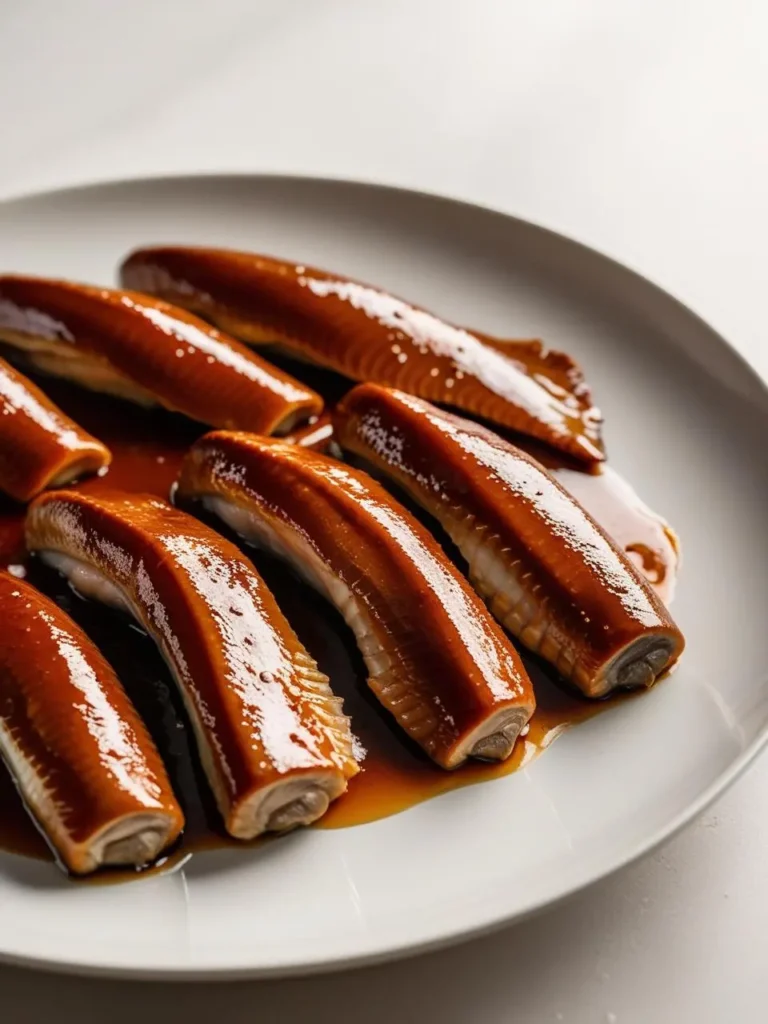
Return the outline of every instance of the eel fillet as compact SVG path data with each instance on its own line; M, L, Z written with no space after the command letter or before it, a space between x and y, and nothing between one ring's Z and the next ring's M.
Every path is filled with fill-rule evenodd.
M66 492L48 492L29 508L26 530L28 547L61 571L81 594L121 607L132 614L157 643L179 687L195 733L199 754L228 832L238 839L249 839L265 831L281 831L316 820L346 788L348 778L357 771L349 724L329 685L284 618L267 586L238 549L203 524L156 497L118 493L96 497Z
M37 370L68 379L88 388L147 405L159 404L212 426L227 427L270 433L284 433L322 409L322 399L313 391L189 313L158 300L138 294L40 278L0 275L0 344Z
M380 289L313 268L262 255L192 247L152 247L133 252L121 266L123 285L161 297L195 312L250 344L276 343L294 355L329 368L355 380L382 383L465 411L533 437L590 464L604 459L600 433L601 417L574 362L561 353L546 351L540 342L497 342L447 322Z
M649 686L680 657L685 639L647 579L576 500L534 459L490 431L401 392L372 385L360 385L347 395L335 412L335 436L340 445L392 479L441 523L468 563L470 578L496 617L520 641L555 666L559 673L590 697L600 697L617 688Z
M0 358L0 490L19 501L26 502L46 488L60 486L108 466L112 458L109 450L70 419L44 395L39 388L7 363Z
M327 456L302 447L242 433L214 432L199 440L189 451L182 468L176 499L183 501L201 500L246 540L265 547L286 560L337 607L354 633L369 673L369 687L400 725L442 768L454 768L469 757L505 760L535 707L531 686L521 660L481 602L427 532L373 480Z
M63 864L72 873L85 874L107 865L146 866L179 835L185 821L154 743L121 686L113 670L85 634L56 604L26 583L0 571L0 614L4 626L0 632L0 752L30 813Z

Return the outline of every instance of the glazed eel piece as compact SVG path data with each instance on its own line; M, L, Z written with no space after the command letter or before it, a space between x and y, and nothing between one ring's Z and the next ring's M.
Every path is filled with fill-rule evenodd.
M71 873L84 874L106 865L148 865L178 836L185 822L157 750L109 664L83 632L55 603L27 583L0 571L0 753L12 775L24 803L62 863Z
M0 490L19 501L26 502L46 488L60 486L86 474L93 473L109 465L111 458L109 450L70 419L44 395L38 387L0 358Z
M202 523L155 497L120 493L95 497L69 492L50 492L38 498L27 513L27 546L64 574L81 594L127 610L155 640L175 678L191 720L201 760L229 834L247 840L267 830L280 831L316 820L346 788L347 779L357 771L348 721L329 685L284 618L262 579L234 546Z
M503 761L511 752L516 739L536 706L529 680L516 652L475 594L443 554L431 536L372 479L324 455L299 446L241 433L215 432L197 441L183 463L177 494L178 501L200 500L249 542L265 547L287 561L337 607L354 633L369 673L369 687L401 726L442 768L454 768L470 756Z
M158 404L213 426L230 427L268 433L284 433L322 409L322 400L315 392L260 358L244 346L181 309L144 295L47 279L8 275L0 277L0 345L27 365L95 390L147 405Z
M190 309L250 344L276 343L297 357L325 366L357 381L371 381L395 387L468 412L540 440L588 464L603 460L599 412L593 405L578 367L563 353L547 352L540 342L497 342L449 323L382 290L328 272L263 255L192 247L151 247L132 252L120 268L123 285L156 295Z
M602 697L615 688L649 686L680 657L685 639L648 581L573 497L535 460L490 431L399 391L364 384L352 390L335 410L335 436L340 445L392 479L439 521L468 562L470 577L496 617L516 638L555 666L561 675L591 697Z

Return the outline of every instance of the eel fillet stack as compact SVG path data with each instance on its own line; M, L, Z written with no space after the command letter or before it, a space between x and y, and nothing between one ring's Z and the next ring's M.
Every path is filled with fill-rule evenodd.
M239 433L215 432L200 439L190 450L182 467L177 496L180 501L200 500L243 537L283 557L337 607L353 631L367 666L371 690L407 733L443 768L454 768L470 756L498 760L507 758L536 705L528 678L518 656L481 601L447 559L428 532L369 477L319 453L295 445Z
M347 779L357 771L349 724L329 685L284 618L262 579L234 546L197 520L155 497L117 493L95 497L66 492L48 492L31 505L26 527L28 547L61 571L81 594L118 606L131 613L157 643L179 687L194 730L200 757L228 832L238 839L249 839L265 831L281 831L316 820L347 787Z
M146 866L177 838L185 822L157 750L109 664L82 631L58 606L26 583L0 571L0 754L11 772L22 799L64 866L73 873L84 874L106 865Z
M335 412L335 436L340 445L392 479L439 521L468 562L470 577L496 617L516 638L555 666L560 674L589 696L598 698L617 688L649 686L680 657L684 644L683 636L647 579L579 504L537 461L485 428L401 392L372 385L360 385L347 395Z
M110 464L111 456L109 450L70 419L44 395L37 386L0 358L0 490L19 501L26 502L46 488L61 486L89 473L94 473Z
M147 405L158 404L212 426L229 427L268 433L284 433L322 410L322 401L316 393L184 310L146 296L54 280L8 275L0 277L0 341L6 350L40 371L64 378L91 389Z
M331 369L357 381L371 381L399 388L430 400L455 407L521 433L528 434L585 463L595 463L604 458L600 432L601 419L577 365L564 353L546 351L539 341L501 342L453 325L382 290L328 272L263 255L192 247L151 247L133 252L121 266L123 285L158 296L197 313L249 344L277 343L293 355Z

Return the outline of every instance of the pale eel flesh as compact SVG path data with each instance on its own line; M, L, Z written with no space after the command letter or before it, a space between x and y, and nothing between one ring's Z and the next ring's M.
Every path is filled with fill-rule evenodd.
M678 660L685 639L649 582L595 521L537 461L491 431L396 390L362 384L350 392L335 411L335 436L340 445L389 477L438 520L467 561L470 578L498 620L527 647L549 661L561 675L591 697L601 697L618 688L648 687Z
M199 440L189 451L181 470L177 501L201 501L248 541L264 547L288 562L338 609L353 632L367 667L369 688L407 734L439 765L450 770L469 757L503 760L510 755L516 739L534 711L535 702L528 677L516 652L472 589L444 555L429 533L371 478L327 456L303 447L243 433L215 432Z
M322 400L316 393L235 341L186 311L149 296L43 278L0 275L0 342L5 352L42 372L58 376L89 388L146 405L158 404L212 426L229 427L267 433L284 433L322 410Z
M593 463L604 459L600 433L601 419L578 368L566 354L547 351L539 341L501 342L452 324L381 289L317 269L268 256L223 250L179 246L143 248L131 254L120 268L123 285L164 298L189 309L250 344L276 343L296 357L327 367L354 380L378 382L459 409L540 440L584 462Z
M27 546L64 574L79 593L125 609L153 637L171 670L191 721L201 760L228 833L245 840L267 831L281 831L316 820L347 787L347 779L357 771L348 721L324 676L290 627L260 576L235 546L208 527L159 498L118 492L94 497L68 492L47 492L30 507L26 526Z
M80 876L104 866L147 866L180 834L185 821L155 745L112 669L83 631L53 602L27 583L0 571L0 752L27 808L65 868Z

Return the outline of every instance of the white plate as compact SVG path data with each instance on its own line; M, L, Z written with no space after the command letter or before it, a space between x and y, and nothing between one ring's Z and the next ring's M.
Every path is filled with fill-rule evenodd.
M763 453L768 429L768 396L756 376L706 325L658 288L591 250L523 222L465 204L379 187L297 179L222 177L120 183L36 196L0 205L0 268L110 283L120 255L142 242L191 242L257 249L325 266L378 283L460 322L507 336L538 336L580 358L604 410L612 464L630 478L644 499L668 517L682 536L685 559L673 611L689 642L684 661L671 681L572 730L527 769L500 780L465 788L373 824L334 831L305 831L260 851L220 851L196 856L183 872L120 886L73 886L50 865L0 854L0 958L62 969L119 974L178 976L264 975L344 966L432 947L524 916L604 876L651 848L689 820L732 781L761 747L768 730L768 598L764 584L768 553L768 467Z

